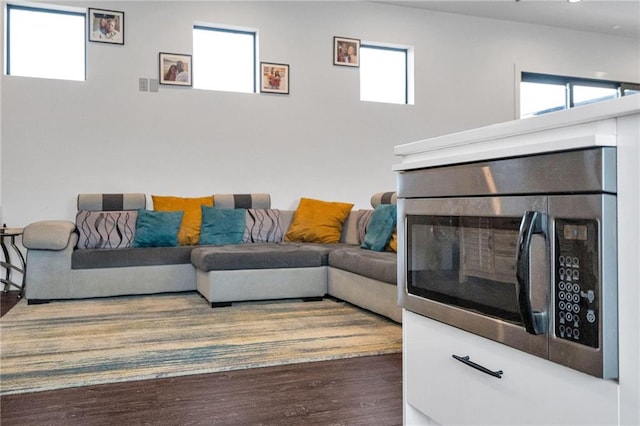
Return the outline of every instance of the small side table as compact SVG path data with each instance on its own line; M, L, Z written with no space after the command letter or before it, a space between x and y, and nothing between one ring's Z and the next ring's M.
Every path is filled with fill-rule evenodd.
M7 293L12 286L20 289L19 299L23 297L25 293L25 280L26 262L23 255L15 243L16 237L23 234L23 228L7 228L6 225L0 228L0 246L4 257L4 261L0 262L0 267L5 268L5 274L4 278L0 278L0 283L4 284L3 292ZM19 265L12 263L8 248L6 244L6 239L9 239L10 243L9 243L20 263ZM12 274L14 271L21 274L21 283L19 284L12 280Z

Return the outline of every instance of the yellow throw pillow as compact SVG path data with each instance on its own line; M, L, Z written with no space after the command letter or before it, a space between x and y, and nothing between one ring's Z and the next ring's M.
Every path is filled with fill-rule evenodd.
M386 251L397 252L397 231L398 230L394 231L388 244L387 243Z
M153 205L155 211L183 211L184 213L179 232L178 233L178 243L181 245L196 245L199 243L202 218L201 208L202 204L209 207L213 207L213 196L194 198L188 198L169 196L162 196L152 195Z
M342 230L342 226L354 204L337 202L330 202L306 198L301 198L300 203L295 213L291 224L285 236L285 241L325 243L339 243Z

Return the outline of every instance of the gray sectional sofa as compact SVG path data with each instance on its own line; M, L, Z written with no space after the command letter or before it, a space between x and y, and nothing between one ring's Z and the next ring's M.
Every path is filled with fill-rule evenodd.
M348 302L387 317L401 323L401 310L396 303L396 253L365 250L359 247L372 210L352 210L343 225L339 244L327 244L292 242L253 242L229 245L194 245L170 247L78 248L82 225L71 221L41 221L26 226L22 243L27 249L26 298L30 304L55 300L173 292L198 291L213 307L229 305L241 301L299 298L315 300L328 295ZM120 194L113 205L113 194L79 194L77 211L135 211L146 208L146 196L142 194ZM234 195L230 194L214 194L215 207L228 208L246 207L271 209L269 194ZM278 225L285 233L294 218L295 210L278 210ZM395 202L395 193L377 193L372 198L372 207L381 202ZM242 200L250 202L247 206L237 205Z

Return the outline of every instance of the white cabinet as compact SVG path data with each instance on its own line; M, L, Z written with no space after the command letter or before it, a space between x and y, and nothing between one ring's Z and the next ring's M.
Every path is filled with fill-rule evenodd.
M402 161L393 168L400 171L490 159L599 146L615 146L617 151L617 225L622 237L618 239L618 341L619 381L601 380L404 310L404 403L406 424L569 424L640 425L640 287L637 280L640 275L640 222L638 218L640 201L640 95L634 95L615 100L522 120L499 124L396 146L395 153ZM470 356L471 360L494 370L504 370L504 376L500 380L468 367L452 358L453 353ZM494 269L483 273L496 273L502 269L488 250Z
M618 424L618 382L593 377L421 316L405 310L403 318L404 346L404 359L405 423L411 425L416 424L521 425L525 424L604 425ZM470 357L470 360L493 371L503 370L502 378L497 378L470 367L453 358L453 354Z

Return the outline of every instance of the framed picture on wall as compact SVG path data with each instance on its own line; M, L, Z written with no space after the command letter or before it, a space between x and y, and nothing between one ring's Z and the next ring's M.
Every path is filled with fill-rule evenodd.
M356 39L340 37L334 37L334 57L333 61L334 65L355 67L359 67L359 62L360 40Z
M159 76L160 84L167 85L192 86L192 56L187 54L180 54L159 52Z
M89 8L88 10L89 16L88 22L89 28L88 34L90 42L95 42L124 45L124 12Z
M284 64L261 62L261 85L260 90L262 93L266 93L289 94L289 64Z

